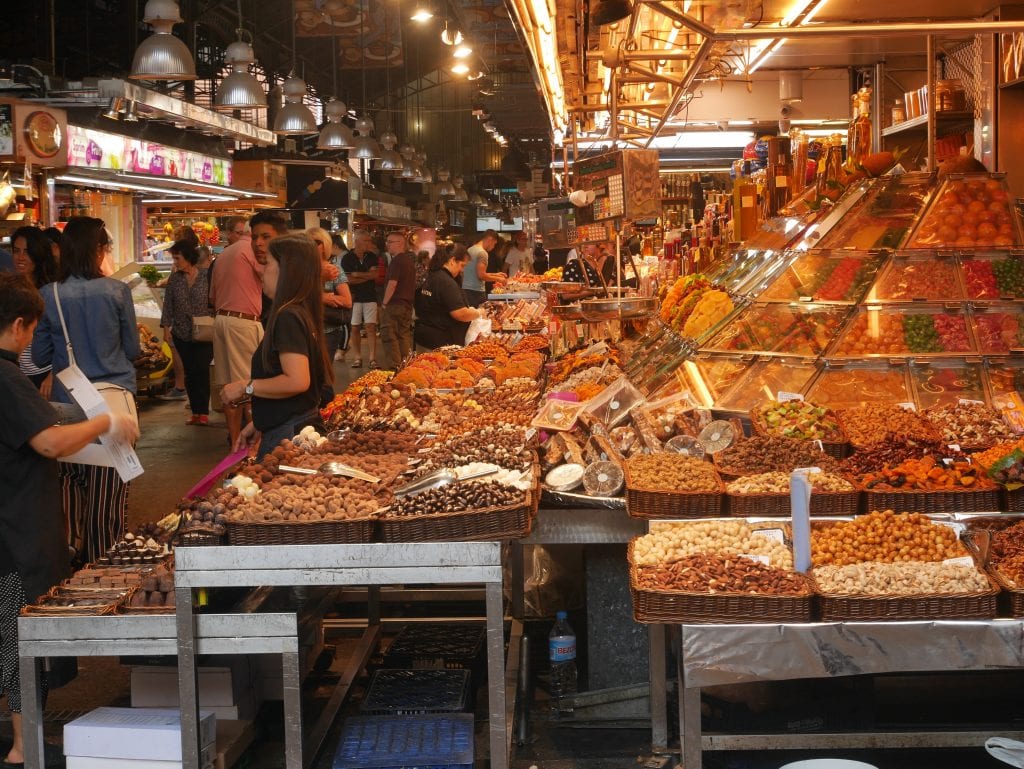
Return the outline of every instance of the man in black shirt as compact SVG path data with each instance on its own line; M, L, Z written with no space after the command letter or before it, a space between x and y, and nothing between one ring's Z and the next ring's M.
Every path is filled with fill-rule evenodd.
M377 306L376 283L378 268L378 257L374 251L374 243L369 233L363 229L354 232L354 248L342 257L342 267L348 279L353 299L351 325L356 357L352 364L353 369L362 366L362 342L360 334L360 327L366 328L366 336L369 347L369 364L372 369L376 367L377 322Z

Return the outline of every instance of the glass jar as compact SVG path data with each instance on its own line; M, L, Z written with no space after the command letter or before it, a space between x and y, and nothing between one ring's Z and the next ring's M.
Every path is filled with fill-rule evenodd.
M893 125L906 121L907 117L905 104L903 99L896 99L891 110L891 121Z
M937 112L957 112L966 110L966 93L961 79L943 79L937 81L935 95Z

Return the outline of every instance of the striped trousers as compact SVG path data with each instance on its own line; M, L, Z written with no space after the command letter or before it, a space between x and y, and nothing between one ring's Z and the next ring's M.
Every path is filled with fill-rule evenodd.
M69 544L74 550L72 561L76 566L92 562L105 553L123 534L124 530L129 484L122 481L114 468L72 463L60 463L60 473L63 507Z

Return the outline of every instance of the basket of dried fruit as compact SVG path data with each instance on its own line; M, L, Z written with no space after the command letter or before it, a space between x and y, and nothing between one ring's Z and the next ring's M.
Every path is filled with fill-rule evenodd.
M891 509L903 512L944 513L953 512L994 511L999 509L998 487L974 464L959 459L948 463L930 454L919 458L913 458L858 477L857 482L864 494L864 501L868 509Z
M996 616L998 587L978 566L953 529L935 522L918 513L899 514L887 510L872 512L849 521L812 522L812 566L811 581L818 595L822 621L872 621L938 619L987 619Z
M769 401L750 411L752 429L756 434L769 435L808 441L820 441L823 451L836 459L842 459L847 452L849 441L839 422L837 415L831 410L803 400L791 400L787 401Z
M667 519L717 516L721 512L724 490L722 480L712 465L700 459L673 453L640 454L630 458L624 464L626 507L630 517L646 519Z
M1013 433L999 411L982 403L961 402L939 405L928 409L923 412L924 417L940 431L943 442L959 445L962 451L979 451L1013 438Z
M1013 513L1024 512L1024 438L1014 442L1004 442L972 455L972 461L983 469L988 477L999 484L1002 498L1000 508Z
M973 551L977 559L984 564L988 573L1003 592L1001 597L1005 597L1005 604L1000 614L1013 617L1024 617L1024 520L1018 517L998 516L980 516L968 520L965 541Z
M869 448L895 441L904 441L919 444L934 444L942 440L939 432L929 421L913 410L899 406L875 403L846 409L842 409L837 412L840 425L847 436L854 450Z
M755 435L731 446L713 455L715 466L722 478L728 480L766 472L788 472L800 467L816 467L827 472L834 472L838 467L838 461L812 442L769 435Z
M630 585L635 621L645 623L725 623L804 622L811 620L813 593L806 576L792 572L792 558L779 528L761 529L741 521L694 521L652 525L651 533L634 539L629 545Z
M539 494L533 488L525 490L483 479L478 481L465 481L427 490L417 494L396 498L382 514L380 524L383 541L388 543L407 542L500 540L522 538L530 533L539 501Z
M726 483L726 501L729 514L736 517L789 516L791 512L790 490L790 474L782 472L770 472L738 478ZM851 516L857 514L860 492L848 480L832 473L813 472L808 475L812 483L810 514L816 516Z

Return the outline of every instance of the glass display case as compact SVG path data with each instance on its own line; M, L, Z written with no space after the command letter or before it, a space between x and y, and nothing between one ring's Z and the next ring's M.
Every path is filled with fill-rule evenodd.
M1024 399L1024 360L993 358L987 360L986 374L992 405L998 408L1007 408L1015 400L1019 401Z
M721 331L710 342L705 349L722 352L743 352L747 351L806 357L815 357L823 352L849 312L849 307L840 305L808 304L768 304L758 303L745 308Z
M963 301L964 295L955 258L951 254L945 256L927 255L915 256L904 253L893 257L879 275L864 300L868 302Z
M735 252L708 270L707 275L712 282L736 294L746 294L762 280L762 275L780 263L782 256L781 252L770 250L743 249Z
M986 355L1004 355L1013 352L1024 352L1024 315L1022 315L1020 306L1008 304L987 304L975 306L972 310L973 325L979 351Z
M962 354L974 352L976 348L970 333L967 314L963 308L932 305L884 305L862 307L858 309L826 354L829 359L858 359L879 357L935 355L954 353Z
M715 408L720 410L747 413L753 404L776 399L779 393L802 393L807 384L818 371L813 361L804 361L776 358L755 361L748 370L730 390L716 402Z
M725 395L725 394L751 366L751 361L733 357L722 357L702 356L695 359L686 361L677 371L676 375L683 389L688 389L696 402L702 407L710 408Z
M866 403L904 403L913 401L910 384L907 377L907 366L882 364L839 365L827 364L821 370L809 387L806 395L807 399L817 404L835 409L852 407Z
M925 173L911 173L893 177L884 177L875 181L863 198L818 244L820 248L838 248L864 250L880 248L897 249L901 247L929 198L932 176Z
M945 179L933 196L930 204L908 240L908 248L943 248L1008 247L1022 244L1019 222L1012 209L1012 200L1003 174L979 174L970 176L954 175Z
M959 360L937 360L922 364L912 363L909 368L915 398L918 408L922 410L938 405L954 404L962 400L988 402L983 381L983 367L980 362L970 363Z
M966 296L972 300L1007 300L1024 299L1024 252L1014 251L994 252L993 251L965 253L960 258Z
M858 302L875 276L885 257L885 253L876 251L853 254L835 251L814 250L805 252L791 252L784 267L774 273L770 282L758 295L758 301L775 301Z

